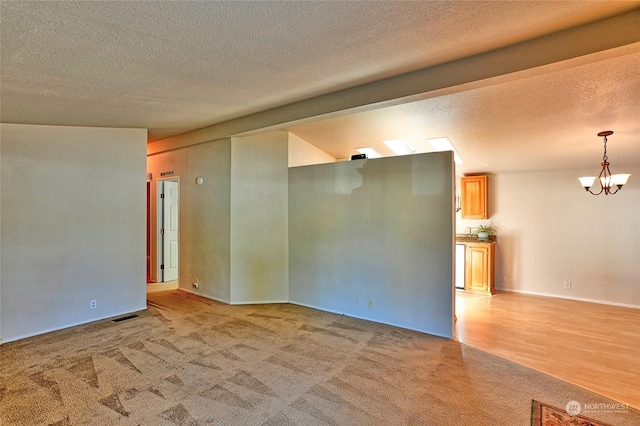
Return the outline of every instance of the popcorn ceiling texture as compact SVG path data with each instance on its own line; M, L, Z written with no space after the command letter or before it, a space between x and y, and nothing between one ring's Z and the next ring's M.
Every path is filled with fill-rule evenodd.
M433 2L311 2L2 2L2 122L37 124L148 128L151 141L316 96L478 54L620 13L638 6L633 2L474 2L455 1Z

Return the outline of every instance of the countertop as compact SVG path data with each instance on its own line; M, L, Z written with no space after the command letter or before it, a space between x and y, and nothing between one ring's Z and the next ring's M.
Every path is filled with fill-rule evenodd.
M497 236L493 235L490 235L488 240L482 240L477 237L477 235L469 234L456 234L456 242L459 243L469 242L478 243L495 243L497 240Z

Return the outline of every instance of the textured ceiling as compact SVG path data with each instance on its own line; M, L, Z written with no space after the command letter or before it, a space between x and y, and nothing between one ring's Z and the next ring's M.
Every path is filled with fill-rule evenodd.
M493 1L345 2L325 1L239 2L121 2L0 1L1 93L1 121L13 123L147 128L152 141L344 89L482 53L638 8L639 2L597 2L581 1ZM592 62L474 88L414 103L291 128L293 132L339 157L349 155L354 145L373 144L385 138L450 136L468 165L493 167L505 143L523 150L523 157L531 157L529 164L518 165L518 169L551 168L548 152L572 152L577 145L591 140L602 127L615 126L611 149L614 156L617 136L632 148L624 158L638 157L639 118L638 47L603 59L595 56ZM553 142L541 147L540 140ZM601 147L596 141L593 153Z
M600 61L428 99L290 127L288 130L338 158L347 158L356 153L354 147L371 146L384 155L394 155L382 142L391 139L407 139L416 152L429 152L433 150L426 138L449 137L464 163L458 166L459 171L465 173L491 172L496 173L535 170L548 170L597 166L602 156L602 139L596 136L601 130L614 129L616 133L609 138L609 158L617 165L640 164L640 49L636 52Z

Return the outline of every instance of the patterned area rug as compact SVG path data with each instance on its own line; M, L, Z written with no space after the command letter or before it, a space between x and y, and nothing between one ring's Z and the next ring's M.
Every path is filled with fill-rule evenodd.
M585 417L577 414L575 415L568 414L566 410L562 409L534 400L532 400L532 406L531 425L534 426L610 426L609 424Z

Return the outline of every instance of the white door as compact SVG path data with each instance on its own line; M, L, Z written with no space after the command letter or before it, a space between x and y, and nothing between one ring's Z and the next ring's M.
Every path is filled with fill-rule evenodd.
M162 213L161 232L162 241L161 278L161 282L173 281L178 279L178 261L179 257L178 246L178 227L179 221L178 217L179 209L179 190L178 181L163 181L161 198L162 204Z

